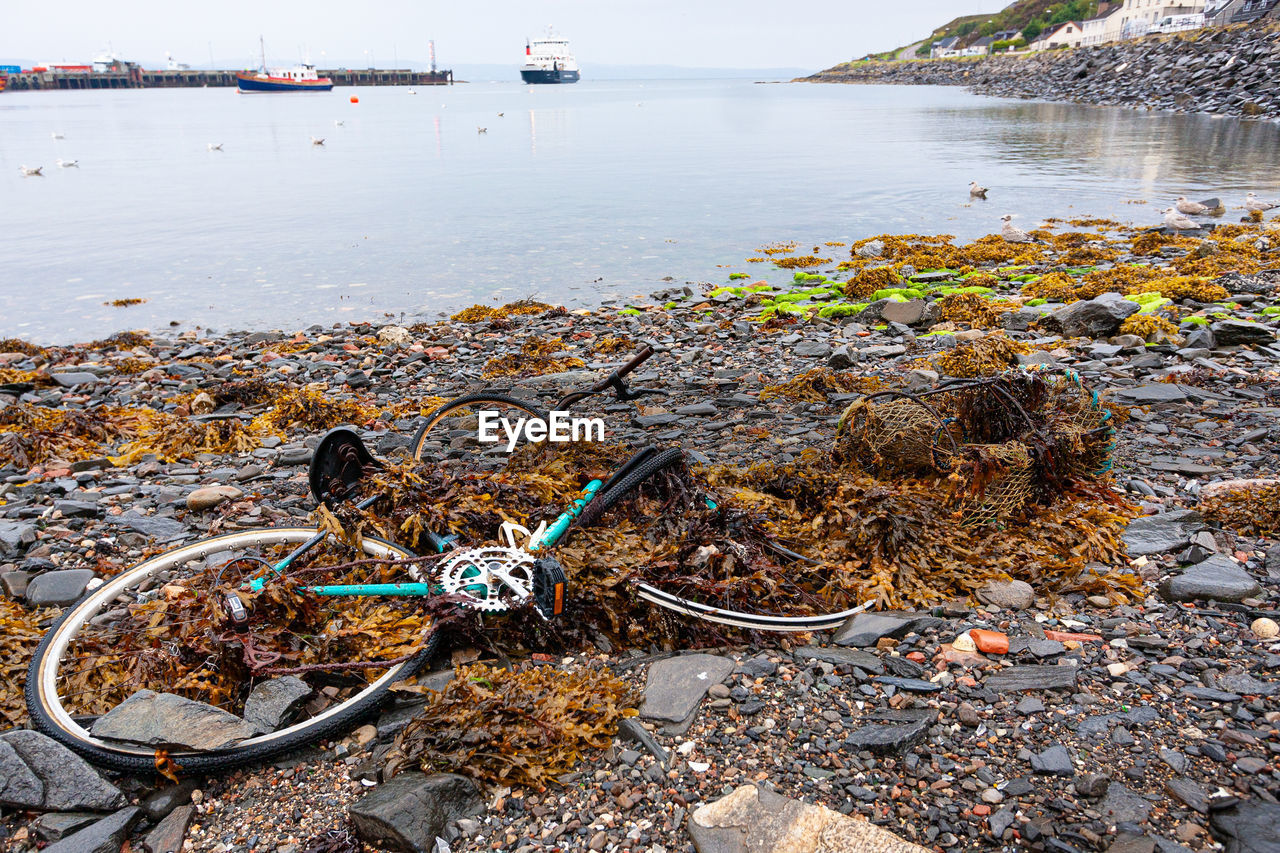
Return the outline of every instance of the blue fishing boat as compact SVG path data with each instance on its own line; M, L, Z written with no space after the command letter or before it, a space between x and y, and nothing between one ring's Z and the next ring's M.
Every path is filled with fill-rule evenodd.
M286 69L279 68L268 71L265 61L265 47L262 45L262 65L260 70L239 72L236 75L238 90L243 93L298 91L329 91L335 86L330 78L319 76L314 65L305 63Z

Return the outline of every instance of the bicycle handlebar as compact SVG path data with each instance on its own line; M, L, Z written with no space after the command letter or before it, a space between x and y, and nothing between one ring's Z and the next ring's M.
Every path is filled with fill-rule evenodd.
M647 360L654 355L655 351L650 345L645 345L643 349L629 361L591 388L592 392L602 391L610 387L614 381L622 378L632 372Z

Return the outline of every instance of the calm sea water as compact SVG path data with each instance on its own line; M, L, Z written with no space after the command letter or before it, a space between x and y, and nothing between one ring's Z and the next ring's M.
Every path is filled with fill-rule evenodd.
M1027 227L1047 216L1102 215L1152 224L1173 197L1219 195L1238 205L1247 189L1280 196L1280 124L983 98L953 88L756 84L751 81L585 81L572 87L479 83L446 87L338 89L328 94L242 95L223 89L0 94L0 333L56 343L95 338L126 327L290 328L350 319L433 317L469 304L531 296L574 304L642 295L664 285L663 279L723 282L731 269L764 271L742 262L764 243L794 238L804 246L886 232L952 233L965 239L996 231L1006 211ZM970 179L991 187L991 201L967 206ZM117 298L145 298L144 305L118 309L102 303ZM22 178L22 165L44 165L45 178ZM58 168L56 158L79 160L79 168Z

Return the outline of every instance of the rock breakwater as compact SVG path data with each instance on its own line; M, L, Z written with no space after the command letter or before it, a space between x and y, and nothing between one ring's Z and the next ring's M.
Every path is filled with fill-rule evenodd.
M850 63L830 68L804 79L810 82L966 86L977 94L1249 117L1280 118L1280 92L1273 84L1280 72L1280 31L1252 29L1204 30L1176 36L1157 37L1076 49L972 59Z

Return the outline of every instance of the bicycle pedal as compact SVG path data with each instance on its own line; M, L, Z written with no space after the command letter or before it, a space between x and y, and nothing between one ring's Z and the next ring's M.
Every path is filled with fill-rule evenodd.
M536 559L534 566L533 589L534 602L540 614L546 619L562 615L564 609L567 585L567 578L563 569L557 560L551 557Z
M308 479L311 495L317 503L330 504L351 496L353 486L361 480L370 469L382 468L382 464L374 458L353 428L341 426L329 430L323 437L313 453L308 472Z

